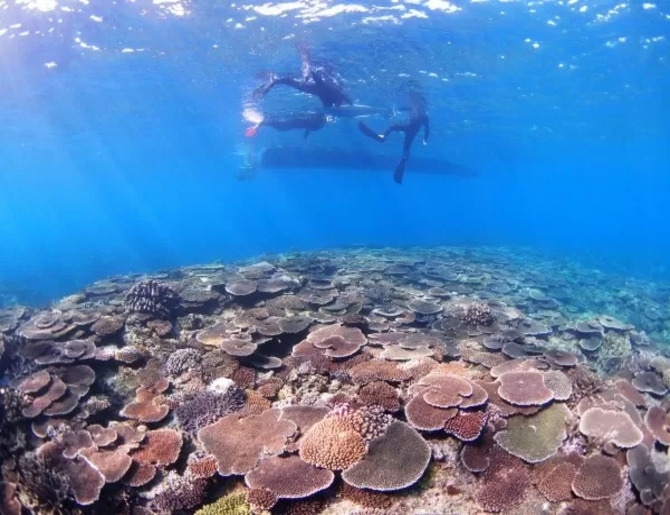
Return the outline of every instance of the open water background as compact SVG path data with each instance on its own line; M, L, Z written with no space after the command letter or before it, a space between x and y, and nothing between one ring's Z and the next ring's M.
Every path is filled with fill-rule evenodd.
M664 281L670 277L670 121L670 9L661 3L571 0L567 2L447 2L439 0L347 4L321 1L228 5L211 1L0 1L0 296L30 303L44 303L106 276L218 260L230 261L270 253L355 245L372 246L476 245L526 246L557 257L568 256L609 271ZM440 157L478 170L476 178L412 174L410 161L404 185L396 186L389 173L339 170L258 170L246 181L237 176L246 156L274 144L332 145L399 154L400 138L381 146L363 139L349 119L302 139L302 134L265 131L254 140L243 139L242 101L263 70L299 71L295 42L308 42L315 56L330 59L359 103L398 106L408 80L419 81L431 105L431 140L427 147L415 144L414 155ZM315 107L313 101L278 88L268 96L266 109ZM382 129L386 120L368 122Z

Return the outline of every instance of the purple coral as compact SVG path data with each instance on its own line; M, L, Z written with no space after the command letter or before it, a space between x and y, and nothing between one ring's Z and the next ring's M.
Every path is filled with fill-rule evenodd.
M165 369L171 376L177 376L185 371L196 367L200 362L201 358L200 354L196 349L190 348L186 348L182 349L178 349L169 356L165 364Z
M129 290L125 298L124 303L127 310L137 312L146 313L163 318L169 318L173 315L180 303L180 298L177 292L169 285L152 280L147 280L136 284Z
M181 427L186 431L194 435L202 428L215 422L226 415L238 411L244 407L245 403L245 398L244 391L240 388L233 385L224 393L208 390L203 390L189 396L175 406L174 412Z

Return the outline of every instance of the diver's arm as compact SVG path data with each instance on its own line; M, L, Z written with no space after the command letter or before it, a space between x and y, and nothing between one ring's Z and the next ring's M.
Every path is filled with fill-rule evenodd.
M424 126L423 145L427 144L429 136L429 120L428 116L426 116L424 122Z

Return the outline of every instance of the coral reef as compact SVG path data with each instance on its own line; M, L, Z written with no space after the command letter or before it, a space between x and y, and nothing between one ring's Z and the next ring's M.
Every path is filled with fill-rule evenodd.
M670 442L670 360L664 336L670 331L658 301L642 299L647 287L633 281L621 286L622 297L602 294L604 280L576 266L521 258L507 251L441 249L366 249L281 256L257 263L203 265L144 277L118 277L95 284L44 309L0 309L0 368L7 376L0 390L1 513L198 513L202 514L435 513L666 513L670 506L668 446ZM640 297L634 314L626 307L631 297Z

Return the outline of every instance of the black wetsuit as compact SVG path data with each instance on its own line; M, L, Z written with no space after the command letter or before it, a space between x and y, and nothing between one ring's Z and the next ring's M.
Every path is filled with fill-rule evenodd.
M429 118L427 112L425 99L420 95L414 95L411 99L411 104L409 118L406 122L391 125L381 134L376 133L361 121L358 128L366 135L380 142L384 142L391 133L398 131L404 133L403 152L401 159L395 168L394 179L397 183L401 184L402 182L406 163L410 154L410 149L416 136L423 126L424 131L423 142L427 142L429 135Z
M336 107L352 104L352 100L345 91L341 80L334 71L329 63L323 62L311 62L307 48L301 48L302 70L302 79L291 76L279 76L272 74L268 82L254 91L254 99L259 100L269 92L275 85L285 85L311 95L317 96L321 100L323 107Z
M302 129L305 131L304 135L305 139L311 131L315 131L324 127L327 122L327 117L322 114L309 113L292 116L280 117L269 116L261 122L260 126L269 126L280 131L286 131L298 129Z

